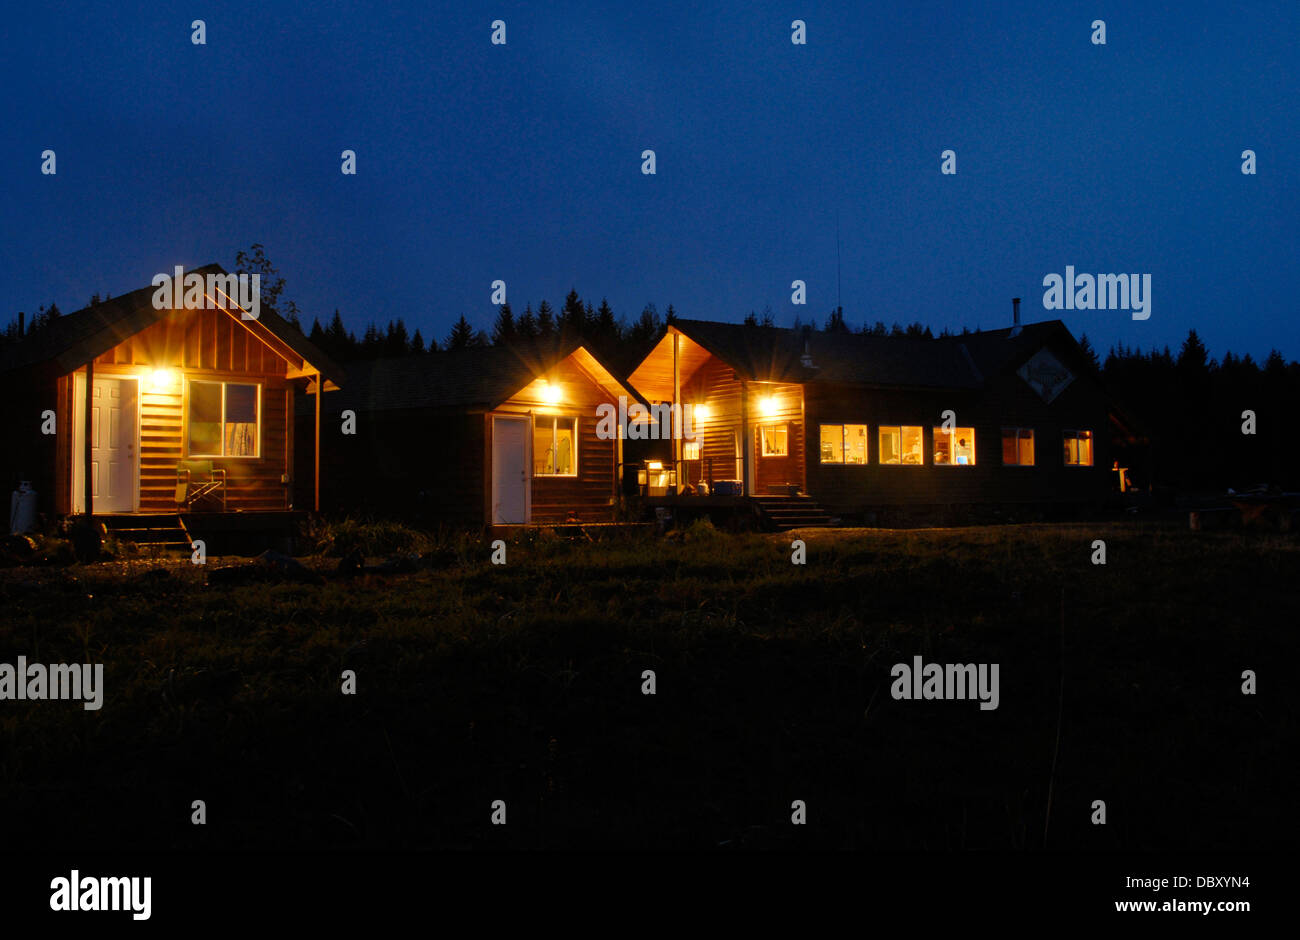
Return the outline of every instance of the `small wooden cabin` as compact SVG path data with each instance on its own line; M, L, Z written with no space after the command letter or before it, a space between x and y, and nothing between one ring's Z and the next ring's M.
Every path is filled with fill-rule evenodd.
M830 512L846 515L865 514L882 507L984 503L1047 503L1096 501L1118 486L1112 467L1112 437L1127 426L1066 327L1059 320L942 338L913 338L804 330L677 319L629 377L629 383L651 403L675 402L692 412L695 439L665 442L665 457L677 467L676 491L741 492L746 495L806 494Z
M0 352L0 380L8 406L3 410L6 446L0 458L6 481L32 480L45 514L278 513L294 509L294 395L301 389L318 401L319 391L336 389L343 373L294 328L268 309L249 320L227 295L208 296L201 309L155 309L155 287L146 287L61 317ZM195 492L193 474L201 472L216 484L201 502L182 502ZM209 265L186 273L225 276L219 265ZM304 440L309 456L316 452L312 435Z
M469 348L350 363L348 387L331 398L323 430L327 444L325 501L333 509L400 516L422 524L500 525L608 522L614 520L621 440L597 435L599 405L617 405L620 396L637 399L586 347L572 345L548 350L531 346ZM299 406L300 428L311 419L310 409Z

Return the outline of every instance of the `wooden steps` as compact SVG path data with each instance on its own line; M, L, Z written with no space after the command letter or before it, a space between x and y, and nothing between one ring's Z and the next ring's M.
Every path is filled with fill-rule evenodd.
M141 546L190 551L192 540L183 520L179 514L107 516L102 518L106 534Z
M817 504L812 498L805 495L771 495L750 497L763 519L778 531L787 531L791 529L809 527L828 527L831 523L831 516Z

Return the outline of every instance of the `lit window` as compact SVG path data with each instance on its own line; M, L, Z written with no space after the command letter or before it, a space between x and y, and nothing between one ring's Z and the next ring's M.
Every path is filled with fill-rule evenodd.
M1002 428L1002 461L1004 466L1034 466L1034 433L1032 429L1020 428Z
M865 465L867 461L867 425L820 425L820 461L825 464L842 464Z
M761 455L765 457L788 456L788 434L786 425L780 425L767 425L761 427Z
M922 428L918 426L893 426L879 428L879 463L889 465L904 465L919 466L923 465L923 435Z
M192 381L189 385L188 418L188 455L193 456L238 457L258 457L259 437L259 403L260 389L259 385L198 381Z
M1093 466L1092 431L1064 431L1064 463L1069 466Z
M577 444L577 418L535 416L533 448L534 476L576 476Z
M683 441L683 460L699 460L701 453L701 442L697 440L695 441Z
M962 466L976 464L974 430L970 427L958 427L947 430L936 426L933 430L934 440L934 465L939 466Z

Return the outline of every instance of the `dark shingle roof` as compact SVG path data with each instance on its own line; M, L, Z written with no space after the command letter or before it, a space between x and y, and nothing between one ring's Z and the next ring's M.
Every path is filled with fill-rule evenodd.
M1031 355L1065 325L1054 321L1025 325L1014 338L1008 329L937 338L919 338L841 333L677 319L674 326L747 377L759 381L816 382L863 385L945 388L979 388L990 377ZM813 368L800 363L806 347Z
M579 349L581 344L576 342L561 346L527 345L475 347L348 363L348 384L339 392L330 394L327 401L332 409L349 408L362 412L422 409L462 412L496 407ZM314 404L310 401L299 402L299 412L306 413Z
M0 350L0 373L48 363L55 363L61 372L70 372L162 318L168 311L155 309L152 298L157 288L148 286L57 318L36 333ZM336 384L343 385L344 371L304 336L271 310L262 309L257 321ZM220 265L210 264L184 272L203 276L226 273Z

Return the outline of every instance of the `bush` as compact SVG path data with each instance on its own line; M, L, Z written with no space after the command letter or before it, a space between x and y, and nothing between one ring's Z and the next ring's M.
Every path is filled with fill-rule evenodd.
M341 520L329 520L319 517L310 517L302 527L302 544L307 553L337 557L342 557L358 551L365 557L386 557L400 554L417 553L423 554L434 546L427 534L396 522L385 520L363 520L349 517Z

